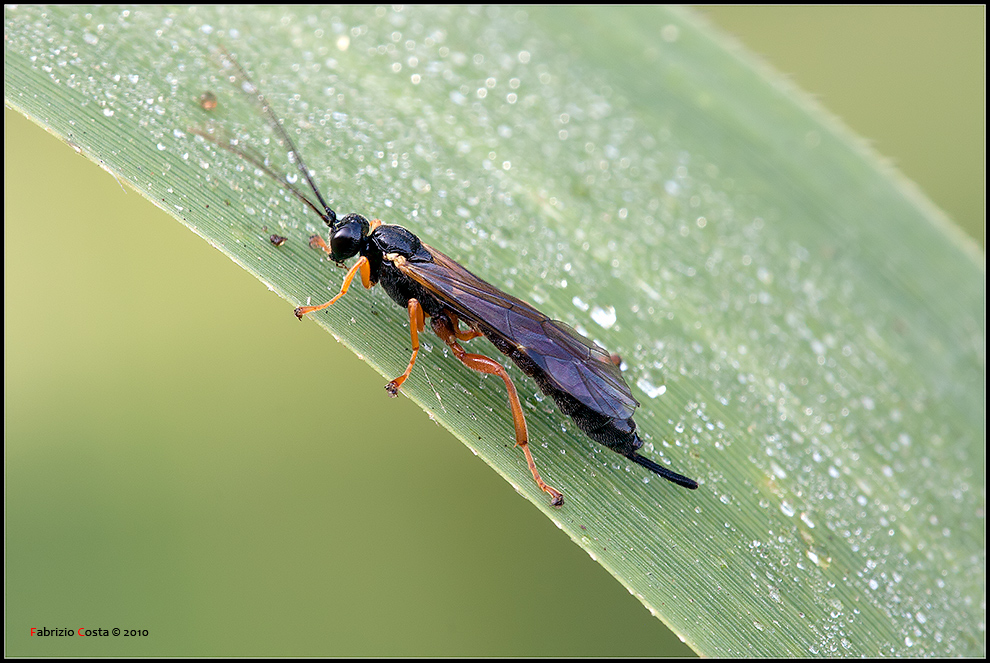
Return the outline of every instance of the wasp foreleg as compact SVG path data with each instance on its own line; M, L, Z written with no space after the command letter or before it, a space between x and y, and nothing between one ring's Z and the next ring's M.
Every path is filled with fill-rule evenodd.
M339 293L326 303L315 306L305 306L297 307L294 312L297 318L301 320L304 315L327 308L341 298L347 291L351 282L358 273L360 272L362 283L366 289L372 288L370 266L368 260L363 256L358 259L356 264L349 270L345 276Z

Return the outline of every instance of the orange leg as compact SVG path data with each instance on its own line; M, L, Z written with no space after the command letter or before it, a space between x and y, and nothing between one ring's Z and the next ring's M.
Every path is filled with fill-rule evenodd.
M319 249L325 252L329 256L331 252L330 246L326 242L320 235L312 235L309 240L309 246L314 249Z
M412 346L412 355L404 374L388 383L385 388L392 397L395 397L404 381L408 378L412 370L420 348L418 337L418 333L424 331L425 327L425 319L423 310L417 299L413 298L408 301L407 305L409 316L410 330Z
M434 318L432 324L434 331L451 349L460 361L470 368L481 373L498 375L506 384L515 429L516 445L522 449L526 457L528 466L537 485L552 498L551 503L554 507L563 505L563 494L545 483L539 473L528 445L528 432L520 401L516 389L504 367L498 362L486 356L467 353L457 342L457 334L443 318Z
M295 309L294 314L301 320L303 315L327 308L341 298L347 291L353 278L360 272L362 283L366 289L372 288L370 266L366 258L362 256L353 267L349 270L345 276L339 293L326 303L315 306L302 306Z
M452 322L452 330L454 335L458 340L465 341L471 340L483 335L482 333L476 330L469 328L465 331L461 331L459 328L459 320L455 313L449 312L447 314L450 318Z

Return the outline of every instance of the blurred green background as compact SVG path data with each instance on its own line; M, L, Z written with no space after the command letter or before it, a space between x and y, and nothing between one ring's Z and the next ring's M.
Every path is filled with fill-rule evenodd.
M5 376L6 654L19 655L680 655L691 653L625 590L469 451L407 400L386 398L382 378L311 323L298 324L288 303L272 295L220 253L61 143L11 111L5 111L5 215L40 222L5 225ZM983 7L954 8L704 8L711 21L793 78L892 161L969 233L984 243L985 48ZM28 638L29 627L148 628L149 637L80 640ZM353 426L352 444L330 447L326 430ZM41 614L46 624L21 618Z
M718 27L732 35L807 92L869 143L911 180L961 228L985 247L985 95L986 91L985 10L984 6L954 7L703 7L698 8Z

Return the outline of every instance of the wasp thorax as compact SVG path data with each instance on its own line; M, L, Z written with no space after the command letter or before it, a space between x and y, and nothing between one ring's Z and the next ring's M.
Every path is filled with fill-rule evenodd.
M364 217L356 214L348 214L339 220L332 231L330 236L331 258L339 262L352 257L359 252L370 229L370 224Z

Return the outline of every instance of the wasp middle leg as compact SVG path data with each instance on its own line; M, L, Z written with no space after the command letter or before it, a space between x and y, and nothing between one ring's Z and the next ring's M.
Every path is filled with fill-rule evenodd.
M418 332L423 332L425 328L425 319L422 307L417 299L413 298L408 300L407 307L409 314L410 331L412 347L412 354L406 370L401 376L389 382L384 389L393 397L397 396L398 391L403 383L409 376L415 363L420 347L418 336Z

